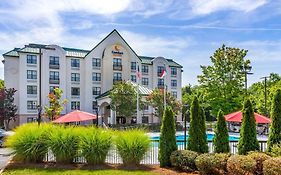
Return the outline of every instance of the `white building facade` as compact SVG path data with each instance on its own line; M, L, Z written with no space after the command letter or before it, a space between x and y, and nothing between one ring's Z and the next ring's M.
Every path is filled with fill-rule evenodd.
M4 54L3 55L5 87L10 88L14 88L18 90L15 95L15 102L18 107L18 119L17 124L20 124L36 120L38 111L37 108L38 105L44 106L48 105L48 95L56 86L63 90L62 100L67 98L68 102L64 108L62 114L68 113L77 109L88 112L93 113L98 105L98 111L102 121L106 124L124 123L124 119L116 117L116 113L109 108L110 99L106 98L106 94L112 87L115 81L121 81L119 80L137 82L136 72L139 66L141 73L141 79L139 82L142 87L151 90L155 88L164 88L164 82L167 87L167 91L171 92L180 102L181 100L182 66L172 60L161 57L152 57L138 56L134 51L116 30L114 30L91 50L85 50L61 47L56 45L47 45L31 44L27 45L22 48L16 48ZM158 122L158 118L154 116L154 112L151 107L147 107L138 113L143 119L139 122L148 123L154 123ZM164 68L167 73L165 78L161 80L160 75ZM129 123L132 121L125 121Z

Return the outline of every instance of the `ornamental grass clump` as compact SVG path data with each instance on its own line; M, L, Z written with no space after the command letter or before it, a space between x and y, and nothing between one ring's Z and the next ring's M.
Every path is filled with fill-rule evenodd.
M115 139L117 150L121 157L124 165L139 165L145 154L149 149L150 145L150 140L149 136L147 136L143 130L129 130L127 131L122 131L118 132Z
M15 152L13 152L15 156L14 159L18 161L29 162L33 162L35 163L42 162L45 157L48 150L47 142L48 140L47 134L49 130L52 130L53 125L47 124L41 124L39 127L37 123L28 123L30 124L26 124L19 126L21 127L16 128L15 133L14 135L8 137L6 141L6 146L10 147Z
M49 134L48 146L56 157L56 162L59 163L72 163L75 157L76 159L78 152L78 148L80 140L81 131L83 130L82 128L78 127L66 126L68 127L60 126L56 126Z
M88 164L96 165L97 164L104 164L105 162L106 157L110 149L112 144L112 140L111 133L108 131L103 130L98 128L90 127L92 128L85 128L83 132L82 134L81 132L81 140L80 144L81 154L86 159Z

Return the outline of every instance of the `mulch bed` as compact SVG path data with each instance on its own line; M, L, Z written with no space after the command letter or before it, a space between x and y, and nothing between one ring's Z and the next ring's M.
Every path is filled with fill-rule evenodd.
M138 170L149 171L165 175L179 175L177 174L184 175L193 175L197 173L188 173L179 171L173 168L160 168L159 165L146 165L132 166L128 166L113 164L95 165L95 166L84 164L66 164L46 163L19 163L11 160L5 169L9 170L10 169L33 168L52 169L56 169L73 170L77 169L78 170L112 170L116 169L121 170L129 170L133 171L134 170Z

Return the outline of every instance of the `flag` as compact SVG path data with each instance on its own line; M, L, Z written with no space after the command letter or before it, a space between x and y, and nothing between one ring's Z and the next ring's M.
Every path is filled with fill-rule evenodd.
M138 80L139 79L141 78L141 73L139 69L139 64L136 72L136 76Z
M166 74L166 69L164 65L164 68L161 74L160 73L160 78L164 78L165 77L167 73Z

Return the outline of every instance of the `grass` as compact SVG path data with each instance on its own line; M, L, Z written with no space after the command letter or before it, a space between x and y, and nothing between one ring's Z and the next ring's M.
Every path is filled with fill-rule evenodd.
M126 170L71 170L51 169L39 169L28 168L24 169L19 169L7 170L2 174L5 175L49 175L105 175L103 174L112 175L158 175L158 173L146 171L136 170L132 171Z

